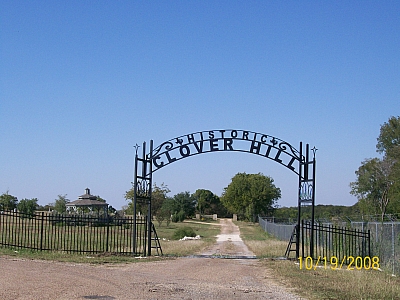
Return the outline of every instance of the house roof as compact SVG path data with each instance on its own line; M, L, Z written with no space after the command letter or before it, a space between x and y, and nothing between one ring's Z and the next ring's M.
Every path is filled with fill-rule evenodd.
M104 202L103 202L96 200L85 199L81 200L76 200L72 202L66 204L66 206L108 206L108 204Z
M90 189L88 188L85 189L85 194L82 195L77 198L79 199L72 202L66 204L66 206L91 206L93 207L98 206L96 207L108 206L108 204L106 202L98 201L96 196L90 194Z

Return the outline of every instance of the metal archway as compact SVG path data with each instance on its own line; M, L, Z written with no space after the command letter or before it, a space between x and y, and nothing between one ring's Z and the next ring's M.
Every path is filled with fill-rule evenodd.
M232 151L243 152L258 155L272 160L282 165L298 175L298 216L296 228L296 258L299 257L301 206L311 205L311 224L314 225L315 187L316 158L315 158L316 148L310 149L313 153L312 158L308 143L303 151L302 141L298 150L287 142L270 135L244 130L224 129L226 130L216 130L202 131L184 135L166 141L154 148L152 139L148 149L145 141L142 147L142 157L138 155L138 145L136 145L133 186L134 190L134 216L136 225L136 208L138 202L147 204L148 209L147 222L145 249L141 254L151 256L152 223L151 208L152 176L155 171L183 158L205 153L225 151ZM137 234L135 225L133 241L133 253L138 254L136 242ZM311 230L310 245L310 253L312 257L314 240L313 234L314 230Z

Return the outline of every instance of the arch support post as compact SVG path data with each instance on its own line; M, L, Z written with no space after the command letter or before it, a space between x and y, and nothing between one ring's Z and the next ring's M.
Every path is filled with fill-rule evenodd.
M152 162L150 154L146 154L147 151L146 146L146 142L143 142L142 156L138 157L138 150L139 146L136 146L135 162L134 179L133 183L134 193L134 210L133 214L134 219L133 238L133 254L136 255L151 256L151 244L152 222L151 205L152 183ZM138 222L138 207L143 208L147 206L147 212L146 223ZM138 236L138 225L144 226L143 235ZM153 149L153 139L150 142L150 149L149 153L151 153ZM139 238L143 238L143 240L139 240Z
M314 153L311 159L309 144L306 144L305 152L303 155L303 146L301 141L300 143L299 177L298 204L298 214L296 228L296 259L300 257L305 257L304 231L301 229L304 219L302 212L302 208L306 207L310 207L311 211L311 231L309 235L309 250L307 256L314 257L314 234L315 212L315 186L316 164L315 154L317 150L315 147L310 150ZM299 248L301 243L301 249Z

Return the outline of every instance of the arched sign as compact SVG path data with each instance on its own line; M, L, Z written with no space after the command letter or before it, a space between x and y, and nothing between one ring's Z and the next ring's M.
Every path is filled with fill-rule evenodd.
M153 167L153 172L171 163L190 156L205 153L223 151L234 151L245 152L262 156L273 160L283 165L297 174L299 174L299 165L294 163L300 160L300 152L288 143L275 137L268 135L245 130L230 130L214 130L197 132L185 135L166 141L152 151L151 156Z
M134 217L136 221L136 203L139 202L148 204L147 229L147 255L151 255L151 230L152 226L151 206L152 176L155 171L181 159L195 155L207 153L226 151L232 151L243 152L258 155L274 161L282 165L298 175L299 180L298 191L298 216L296 242L296 257L299 257L299 245L300 211L302 205L312 205L312 225L314 218L315 192L315 171L316 163L315 156L316 148L311 149L314 157L310 158L310 151L308 143L304 152L302 143L300 141L300 147L297 149L287 142L273 136L246 130L224 129L226 130L213 130L196 132L180 136L162 143L153 149L153 141L151 140L149 150L146 146L146 142L143 143L142 152L142 157L138 155L138 145L136 145L135 168L133 185L134 191ZM134 253L139 254L136 245L136 229L134 229ZM313 235L310 239L310 252L312 257L313 245ZM139 253L146 255L146 249L143 253Z

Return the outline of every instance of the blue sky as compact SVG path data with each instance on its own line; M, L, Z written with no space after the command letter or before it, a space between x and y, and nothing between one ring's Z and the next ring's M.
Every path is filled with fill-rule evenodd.
M354 172L365 158L378 156L375 149L380 126L392 116L398 116L400 108L400 3L395 1L0 1L0 136L0 193L8 191L19 199L37 197L41 205L54 202L58 194L65 194L73 201L88 187L117 209L127 204L123 195L130 187L133 179L134 145L153 139L156 145L175 137L193 132L215 129L244 129L275 136L297 147L301 141L317 148L316 203L324 204L352 205L358 200L349 194L349 183L355 180ZM272 177L282 192L281 206L295 206L297 202L297 176L274 161L250 154L221 152L199 155L176 162L154 173L154 181L159 185L164 182L171 190L170 196L180 192L205 188L219 195L237 172L262 173Z

